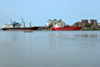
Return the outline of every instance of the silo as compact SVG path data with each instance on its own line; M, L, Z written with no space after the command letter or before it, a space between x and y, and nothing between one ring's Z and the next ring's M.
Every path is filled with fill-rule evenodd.
M60 19L58 22L61 26L62 27L66 26L65 25L65 23Z
M52 20L48 19L50 20L46 23L46 27L52 26L53 22L52 24Z

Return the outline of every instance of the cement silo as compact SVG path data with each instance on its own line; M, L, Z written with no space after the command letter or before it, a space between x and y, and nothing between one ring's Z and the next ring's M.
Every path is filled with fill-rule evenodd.
M46 23L46 27L50 27L54 25L53 24L52 20L48 19L50 20Z
M58 22L61 26L62 27L66 26L65 25L65 24L61 19L59 20L58 21Z

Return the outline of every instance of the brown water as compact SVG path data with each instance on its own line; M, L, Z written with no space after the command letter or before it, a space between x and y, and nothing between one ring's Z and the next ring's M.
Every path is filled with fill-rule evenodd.
M100 31L36 31L32 32L16 31L0 31L0 67L100 67Z

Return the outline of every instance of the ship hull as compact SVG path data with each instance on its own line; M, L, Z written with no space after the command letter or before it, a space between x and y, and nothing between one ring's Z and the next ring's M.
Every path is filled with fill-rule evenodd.
M7 31L37 31L39 27L33 27L29 28L2 28L2 30Z
M65 28L61 28L57 27L59 28L52 27L51 29L55 31L75 31L73 30L77 31L82 29L82 27L73 27Z

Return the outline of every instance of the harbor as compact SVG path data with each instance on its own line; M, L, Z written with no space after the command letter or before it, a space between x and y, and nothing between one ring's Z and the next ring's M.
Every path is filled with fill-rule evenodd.
M85 20L82 19L81 22L75 22L73 25L65 24L66 23L61 20L62 19L58 20L56 19L52 20L48 19L50 20L46 22L46 25L42 26L32 26L30 21L30 26L25 26L25 23L22 17L21 20L22 18L22 22L20 23L19 23L15 21L12 21L10 18L11 24L6 24L5 22L5 24L2 29L2 30L7 31L35 31L48 30L48 31L53 30L54 30L58 31L56 30L61 31L72 31L77 30L75 31L80 30L100 30L100 23L97 23L97 20L91 19L90 22L90 24L87 19ZM23 26L22 24L23 23Z
M100 67L100 0L0 0L0 67Z

